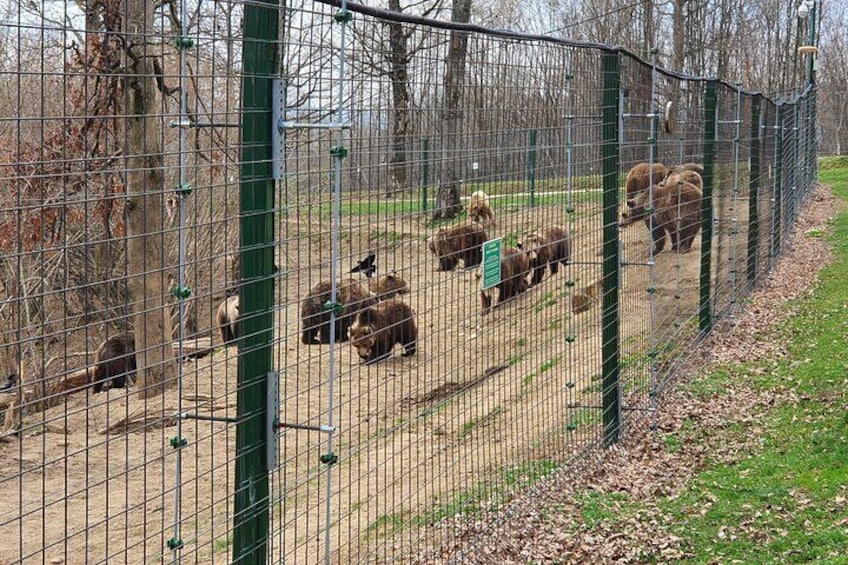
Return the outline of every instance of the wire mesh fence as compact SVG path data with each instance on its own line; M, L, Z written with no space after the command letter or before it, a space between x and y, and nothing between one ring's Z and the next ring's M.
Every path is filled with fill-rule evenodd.
M18 8L0 28L3 43L0 144L0 275L2 279L0 362L8 379L0 395L5 430L0 442L0 523L5 533L0 562L355 562L450 560L462 524L499 511L514 495L652 419L657 397L684 365L690 350L722 317L732 316L746 295L771 269L816 178L815 90L812 85L792 100L775 101L718 80L674 74L623 50L433 21L348 4L223 2L163 4L136 2Z

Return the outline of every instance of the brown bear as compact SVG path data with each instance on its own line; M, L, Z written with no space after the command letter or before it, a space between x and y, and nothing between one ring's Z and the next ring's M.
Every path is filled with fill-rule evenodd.
M527 254L530 268L533 272L531 286L539 283L544 275L545 270L549 265L552 276L557 273L559 263L566 266L570 258L570 238L567 228L560 226L549 226L540 229L533 233L525 236L519 240L517 247Z
M216 321L222 343L229 344L238 338L238 321L240 313L239 306L239 297L237 294L226 297L219 305L216 316Z
M598 279L597 281L585 287L579 292L574 294L572 298L572 313L575 315L588 311L592 305L602 297L603 293L603 279Z
M685 171L693 171L699 174L699 175L703 175L703 166L698 163L691 162L689 163L685 163L681 165L678 165L672 168L671 172L675 173L679 173Z
M492 225L494 218L494 214L490 206L487 194L483 190L473 192L469 199L467 207L467 215L470 220L486 225Z
M429 238L427 242L430 250L437 258L439 262L438 271L449 271L457 267L459 261L462 260L465 268L476 267L482 260L482 245L488 238L484 229L480 224L472 222L463 224L448 228L443 228Z
M363 363L369 364L390 357L395 344L399 344L404 348L403 356L409 356L416 353L417 341L417 329L413 310L405 303L396 299L390 299L359 311L353 324L349 330L351 343L356 350Z
M388 299L400 294L406 294L410 292L410 288L407 282L394 271L386 275L367 279L369 290L376 295L379 300L383 300Z
M645 218L646 223L653 223L652 240L654 244L653 255L659 254L665 248L665 236L668 232L672 242L672 252L685 253L689 251L695 236L700 229L702 192L688 181L665 186L655 186L653 192L653 213ZM632 216L623 220L621 225L628 225L645 216L650 193L646 192L634 201Z
M660 163L651 164L642 162L631 168L627 175L625 183L626 197L628 205L640 194L645 191L651 186L651 182L658 185L669 173L669 169L664 165Z
M493 288L480 291L481 303L481 315L485 315L490 311L493 301L493 289L498 289L498 305L528 289L527 276L530 269L529 260L526 253L515 248L504 246L502 250L501 271L501 282ZM482 273L478 271L477 278L481 277Z
M331 313L328 306L331 299L332 284L328 281L315 285L309 292L301 305L302 343L307 345L314 344L330 344L330 323ZM354 279L348 278L338 281L336 289L336 300L341 306L341 312L337 314L335 326L335 342L346 342L348 329L353 322L357 312L363 308L373 306L378 303L377 295L366 288Z
M109 338L98 347L95 357L96 363L93 376L93 392L98 393L113 388L123 388L134 379L137 367L136 361L134 335L132 332L127 332Z

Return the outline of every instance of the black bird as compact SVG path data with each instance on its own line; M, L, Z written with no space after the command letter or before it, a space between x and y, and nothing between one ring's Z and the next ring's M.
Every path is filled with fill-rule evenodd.
M0 393L11 389L15 387L17 382L17 374L13 373L7 377L6 381L0 388Z
M368 256L359 262L356 266L351 269L350 273L362 273L369 279L376 271L376 266L375 262L376 258L376 254L372 252L368 254Z

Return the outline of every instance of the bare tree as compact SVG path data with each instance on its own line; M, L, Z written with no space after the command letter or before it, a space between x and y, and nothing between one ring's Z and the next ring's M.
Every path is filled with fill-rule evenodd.
M163 149L161 145L160 118L156 117L158 100L154 56L146 34L153 29L154 4L143 0L126 0L124 30L125 62L127 73L124 89L126 93L127 197L126 210L130 277L128 283L130 298L135 307L134 328L138 361L138 379L139 395L143 398L161 393L165 384L175 382L176 367L171 342L168 291L165 264L165 187Z
M454 218L462 209L459 192L461 159L455 159L460 149L460 136L463 120L462 98L468 43L468 32L453 30L450 35L445 79L444 106L442 113L441 133L445 163L442 181L439 187L433 216L433 220ZM471 0L452 0L452 21L462 23L470 22Z

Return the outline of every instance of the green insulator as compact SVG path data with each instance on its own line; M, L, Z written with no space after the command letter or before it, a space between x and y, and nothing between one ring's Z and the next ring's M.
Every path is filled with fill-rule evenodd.
M571 279L567 279L565 283L567 287L574 287L575 285L575 281Z
M650 294L654 294L656 292L656 288L654 287L649 287L645 290Z
M192 38L186 37L179 37L174 40L175 46L179 49L188 49L194 47L194 42Z
M570 334L565 337L565 341L568 343L573 343L576 339L576 337L574 335Z
M320 455L320 462L328 465L332 465L338 462L338 454L330 453Z
M183 438L176 436L170 439L170 444L172 448L177 449L186 446L188 442L185 438Z
M334 15L334 20L338 23L347 23L351 21L353 16L351 11L344 9L346 10L341 10L337 11Z
M182 197L186 197L191 194L193 190L193 186L188 183L184 183L176 186L175 191Z
M341 315L344 311L344 306L342 303L338 302L327 301L323 306L324 311L332 311L337 315Z
M180 539L175 537L167 540L167 547L171 550L176 550L181 548L184 546L184 542Z
M178 286L173 288L173 295L179 299L188 299L191 295L191 289L188 287L180 287Z
M329 153L333 156L339 159L343 159L347 157L348 153L348 149L344 146L338 145L340 146L334 146L330 148Z
M566 212L570 214L575 212L575 207L573 206L567 206L566 208Z

